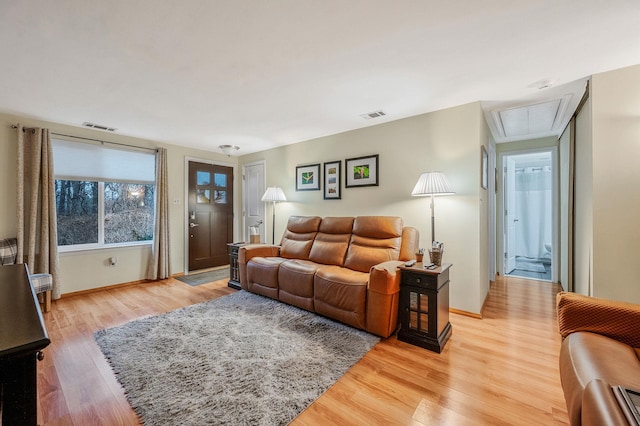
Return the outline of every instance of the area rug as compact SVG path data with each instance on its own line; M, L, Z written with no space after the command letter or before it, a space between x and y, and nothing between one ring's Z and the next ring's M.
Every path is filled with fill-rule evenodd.
M228 279L230 275L229 268L220 269L206 272L175 277L176 279L192 286L195 286L223 279Z
M124 389L130 404L146 425L286 425L322 394L379 341L377 337L305 311L246 291L240 291L233 294L157 316L137 320L118 327L97 331L94 336Z

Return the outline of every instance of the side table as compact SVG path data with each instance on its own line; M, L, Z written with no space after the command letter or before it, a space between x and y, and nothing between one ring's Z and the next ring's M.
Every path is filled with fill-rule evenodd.
M401 326L397 336L398 340L422 347L440 353L452 333L452 329L449 319L449 271L452 265L445 264L432 270L425 269L422 263L417 263L411 267L400 266L401 276L399 310L399 318Z
M240 278L239 274L238 253L239 248L246 244L243 242L239 242L235 243L227 243L228 248L230 271L230 278L228 282L228 286L239 290L241 289Z

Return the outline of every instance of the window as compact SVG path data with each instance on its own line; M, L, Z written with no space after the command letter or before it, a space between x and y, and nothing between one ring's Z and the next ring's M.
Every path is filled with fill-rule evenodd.
M154 211L155 193L154 176L155 158L153 154L134 151L127 151L99 146L53 139L56 207L58 230L58 245L61 251L106 247L113 245L128 245L152 241L154 228Z

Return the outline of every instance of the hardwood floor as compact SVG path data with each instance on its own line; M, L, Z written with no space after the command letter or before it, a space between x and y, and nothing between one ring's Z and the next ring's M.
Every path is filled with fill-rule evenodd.
M555 315L555 295L560 288L552 283L514 278L501 278L491 288L482 320L455 314L449 316L454 332L442 353L438 354L399 341L394 337L382 341L313 404L293 421L294 425L340 424L345 425L567 425L568 419L558 374L558 353L560 344ZM39 403L38 412L39 425L137 425L138 421L114 375L93 339L93 332L138 318L158 314L234 292L224 280L193 287L173 279L158 282L134 285L64 298L54 303L51 312L43 314L52 343L38 366Z

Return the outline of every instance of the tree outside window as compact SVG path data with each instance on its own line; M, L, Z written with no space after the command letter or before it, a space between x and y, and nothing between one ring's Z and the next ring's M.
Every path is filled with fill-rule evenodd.
M149 241L153 240L155 185L130 183L69 180L60 179L55 181L59 246L104 245Z

